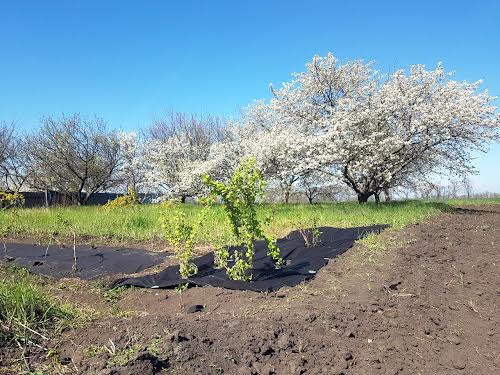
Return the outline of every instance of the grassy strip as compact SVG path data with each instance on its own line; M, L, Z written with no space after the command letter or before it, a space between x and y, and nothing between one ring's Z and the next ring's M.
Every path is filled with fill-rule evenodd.
M50 297L39 283L38 277L31 275L25 269L14 267L0 267L0 347L14 341L24 345L49 339L45 335L50 331L58 332L68 325L76 315L73 309L62 304Z
M73 207L24 209L0 212L0 236L38 238L44 242L54 235L60 238L71 238L73 230L81 240L110 243L137 242L157 239L161 237L160 215L163 208L158 205L143 205L134 207L105 210L100 207ZM279 237L300 226L308 226L315 222L322 226L350 227L377 224L388 224L399 229L411 223L423 220L456 205L467 204L500 203L500 198L489 200L462 200L442 202L432 201L410 201L382 203L378 205L372 203L361 205L355 202L346 202L326 204L289 204L263 205L258 208L259 215L273 214L273 220L271 226L265 229L267 234L275 235ZM217 240L227 241L230 236L229 228L225 223L225 215L221 206L216 206L210 210L198 242L202 245ZM195 221L201 207L191 204L187 204L183 207L189 220Z
M461 198L457 199L443 200L442 202L454 207L463 206L483 205L494 204L500 204L500 198L472 198L468 199L464 198Z

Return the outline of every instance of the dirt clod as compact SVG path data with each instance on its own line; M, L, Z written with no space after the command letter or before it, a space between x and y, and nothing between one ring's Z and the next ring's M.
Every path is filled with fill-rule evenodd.
M196 305L191 306L185 311L189 314L200 312L202 312L205 308L205 306L203 305L198 304Z

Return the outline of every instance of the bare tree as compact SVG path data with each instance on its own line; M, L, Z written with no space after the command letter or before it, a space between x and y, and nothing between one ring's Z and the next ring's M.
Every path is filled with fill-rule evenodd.
M448 188L448 197L451 198L457 198L458 196L459 189L460 185L460 181L454 180L456 179L452 179L449 181Z
M94 193L111 188L116 182L116 172L120 157L120 151L118 139L115 133L108 130L105 122L99 118L83 119L77 114L57 119L50 117L45 119L40 129L28 138L29 144L28 155L32 165L32 172L29 183L34 187L46 190L53 190L73 196L80 206L86 204Z
M147 128L145 135L147 139L165 142L174 137L188 137L192 146L208 146L215 142L226 139L227 135L224 119L218 116L210 115L202 115L198 116L193 114L188 114L180 112L170 111L164 118L156 120Z
M306 196L309 203L312 204L316 200L321 197L333 200L338 200L338 194L345 190L345 187L340 180L332 178L330 175L324 173L314 172L309 172L299 180L299 190Z
M0 126L0 173L1 181L0 190L8 190L7 181L7 165L10 155L12 147L13 137L13 131L14 129L13 124L2 123Z
M9 151L10 151L14 135L14 124L0 123L0 165L4 164L8 157Z
M0 125L0 189L17 192L21 190L28 177L30 172L25 153L25 143L15 132L15 123L4 123Z
M308 178L304 178L301 185L303 191L307 198L309 203L312 204L317 197L321 192L321 186L320 186L313 180Z
M473 193L474 188L473 185L472 181L468 175L464 175L461 180L461 183L464 190L468 199L470 198Z

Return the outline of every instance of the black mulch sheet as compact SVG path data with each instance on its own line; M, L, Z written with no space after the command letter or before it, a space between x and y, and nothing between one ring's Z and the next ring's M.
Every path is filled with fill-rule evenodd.
M292 232L286 237L277 241L283 258L288 264L276 270L272 259L267 255L267 248L264 241L258 241L254 244L256 250L251 282L235 281L228 279L224 270L213 268L213 254L209 253L192 261L198 266L198 274L188 279L181 279L178 266L171 266L158 273L146 276L117 280L110 286L114 287L126 285L149 288L172 288L186 283L203 286L208 285L230 289L248 290L261 292L272 291L285 286L295 286L304 281L312 279L317 272L333 258L343 253L353 246L354 242L369 233L378 233L389 226L386 225L350 228L341 228L323 227L318 229L322 232L319 244L314 247L305 247L304 240L301 234L297 231ZM235 249L231 248L230 253Z
M150 267L162 263L168 253L153 253L138 249L82 246L76 246L77 261L75 270L73 270L74 259L73 252L73 246L62 247L57 245L50 246L46 257L45 254L47 246L16 243L6 243L6 253L0 244L0 259L7 263L13 263L26 268L33 273L55 278L76 277L83 279L91 279L114 274L130 274L142 271Z

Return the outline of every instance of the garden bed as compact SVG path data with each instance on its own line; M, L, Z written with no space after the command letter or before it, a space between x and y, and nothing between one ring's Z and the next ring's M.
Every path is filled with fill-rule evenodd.
M39 369L45 374L131 374L135 373L214 374L343 374L347 375L384 374L470 374L492 374L500 371L500 318L498 314L500 275L500 205L465 208L444 213L429 220L414 223L401 230L390 230L367 238L323 267L310 282L268 293L224 289L215 287L195 287L182 291L155 289L121 288L110 291L97 286L94 281L66 280L45 280L45 286L56 298L77 304L81 309L92 309L92 320L83 326L73 328L42 342L54 355L40 350L29 357L32 370ZM19 352L11 349L1 351L0 364L6 373L19 373L23 368Z

